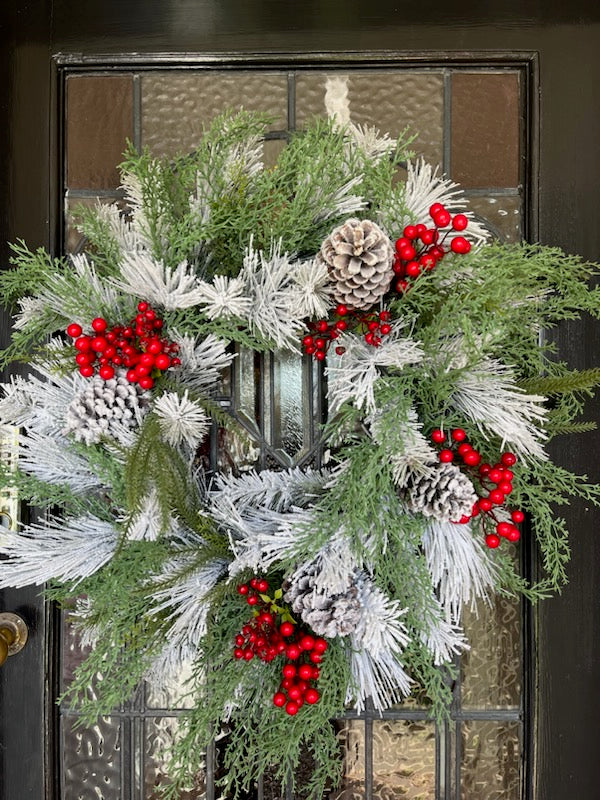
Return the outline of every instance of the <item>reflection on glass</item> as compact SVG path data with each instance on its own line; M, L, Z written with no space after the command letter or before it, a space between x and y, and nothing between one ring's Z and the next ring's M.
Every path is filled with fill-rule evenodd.
M168 769L169 763L168 754L177 734L178 720L174 718L164 717L145 719L144 800L160 800L161 794L159 787L169 784ZM206 796L205 773L203 771L196 775L191 785L181 789L178 794L178 800L200 800Z
M463 614L465 631L472 648L461 657L462 685L462 703L464 708L494 708L519 707L521 691L521 664L520 643L521 623L520 604L518 600L497 596L492 602L491 606L480 604L477 615L466 610Z
M365 723L359 720L345 720L335 723L338 727L338 737L343 754L343 776L340 785L330 796L330 800L362 800L364 796L365 768Z
M63 800L121 800L121 729L119 723L108 718L102 718L93 726L75 729L74 720L67 718L63 720L62 731L64 789Z
M274 447L283 449L290 457L296 456L302 450L304 437L303 433L302 394L302 357L292 352L284 351L273 355L273 389L275 402L273 411L274 417Z
M382 800L395 800L400 797L404 800L435 800L435 770L436 762L435 727L433 723L417 721L397 720L375 720L373 724L373 797Z
M483 800L520 800L520 774L521 752L519 737L520 726L518 722L466 721L461 724L461 798Z

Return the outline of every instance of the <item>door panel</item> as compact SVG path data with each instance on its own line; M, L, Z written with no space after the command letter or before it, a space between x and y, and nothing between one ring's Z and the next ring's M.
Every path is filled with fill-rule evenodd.
M60 99L50 55L58 52L92 54L103 52L180 52L249 51L381 50L380 63L386 67L387 51L483 51L482 59L502 64L498 51L539 52L541 121L539 140L530 141L530 153L539 148L539 227L534 193L527 205L532 211L524 223L525 234L595 259L599 256L600 234L596 220L600 187L600 112L596 96L600 78L599 11L581 0L564 7L558 3L511 2L497 9L493 4L469 3L451 9L436 3L400 11L392 2L296 4L236 0L168 3L158 0L123 4L108 1L30 0L3 12L1 64L6 91L0 99L7 123L0 131L3 152L0 207L1 251L6 264L5 240L23 236L32 244L55 244L60 223L58 214L57 145L53 134L50 96ZM536 773L535 797L539 800L595 796L595 711L599 702L600 640L598 632L599 599L595 587L600 547L594 534L600 517L580 504L568 510L574 550L570 585L560 597L543 603L535 614L538 634ZM3 592L0 607L20 611L35 622L29 648L0 672L0 751L3 757L0 796L5 800L50 797L52 770L43 768L43 731L52 714L43 715L44 613L36 593ZM585 323L562 328L557 338L563 353L579 368L597 363L599 327ZM598 433L556 444L559 461L598 480ZM464 764L471 765L478 752L497 753L502 734L478 722L464 727L461 742ZM469 770L462 779L469 798L480 795ZM485 196L477 196L476 202L490 205ZM503 198L507 211L514 196ZM598 406L589 411L598 418Z

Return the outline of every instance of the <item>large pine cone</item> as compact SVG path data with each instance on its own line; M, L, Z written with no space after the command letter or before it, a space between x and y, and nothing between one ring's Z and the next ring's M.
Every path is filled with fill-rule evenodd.
M317 589L314 582L315 572L312 565L303 571L296 571L293 582L286 580L283 586L285 592L284 598L291 606L293 610L317 635L329 638L351 634L356 628L361 617L361 612L359 594L359 586L355 583L351 584L345 592L336 594L329 594Z
M366 310L372 307L389 289L393 276L393 247L387 235L377 224L369 220L360 220L353 218L336 228L324 241L317 258L326 264L334 280L333 295L336 301L353 309Z
M458 522L464 516L470 516L477 498L472 482L456 465L449 463L434 464L429 474L414 476L411 480L403 494L404 499L409 509L414 512L443 521L452 522Z
M88 384L73 400L67 410L65 434L73 434L76 441L84 442L89 445L100 441L103 436L113 436L116 424L128 430L139 424L148 404L149 393L144 391L137 385L132 384L126 379L124 370L120 370L113 379L106 381L96 374Z

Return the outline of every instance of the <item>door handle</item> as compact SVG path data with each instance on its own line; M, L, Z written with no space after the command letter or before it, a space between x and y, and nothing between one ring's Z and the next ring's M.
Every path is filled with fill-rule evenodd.
M8 656L14 655L22 650L26 643L28 636L28 629L23 619L16 614L9 612L0 612L0 667L4 664Z

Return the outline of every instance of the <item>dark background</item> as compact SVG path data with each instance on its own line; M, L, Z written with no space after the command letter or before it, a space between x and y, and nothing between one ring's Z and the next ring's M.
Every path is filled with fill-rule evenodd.
M538 238L594 260L600 257L600 4L578 0L514 0L495 3L471 0L455 3L428 0L412 3L377 0L292 0L55 0L4 0L0 9L0 264L7 265L7 241L22 237L31 245L54 246L56 224L56 145L52 119L54 54L225 52L433 51L437 58L446 51L495 51L538 52L540 65L539 196ZM578 503L567 510L573 546L570 584L559 597L544 602L535 614L538 647L535 800L592 800L600 796L597 786L598 714L600 707L599 513ZM51 772L43 770L44 719L50 719L44 709L43 681L48 677L44 610L35 592L0 592L0 610L19 610L32 626L32 643L22 655L19 670L0 670L0 800L40 800L52 797ZM557 336L562 355L578 368L600 362L600 325L589 322L564 325ZM596 433L561 441L555 455L565 465L599 480L600 435ZM598 420L600 409L595 400L588 414Z

